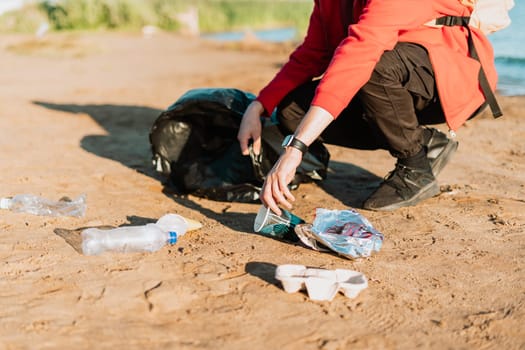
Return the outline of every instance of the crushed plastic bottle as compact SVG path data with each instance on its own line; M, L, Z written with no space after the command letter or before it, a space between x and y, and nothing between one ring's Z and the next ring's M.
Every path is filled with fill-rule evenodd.
M80 217L84 216L86 209L86 195L84 194L73 200L66 197L64 197L57 201L54 201L31 194L19 194L12 197L0 198L0 209L6 209L15 212L21 212L44 216L65 216Z
M181 236L185 234L190 227L190 223L182 216L175 214L166 214L156 222L140 226L125 226L107 230L95 228L84 229L81 234L82 240L82 250L84 255L98 255L107 251L124 253L135 252L153 252L158 250L167 244L175 244Z

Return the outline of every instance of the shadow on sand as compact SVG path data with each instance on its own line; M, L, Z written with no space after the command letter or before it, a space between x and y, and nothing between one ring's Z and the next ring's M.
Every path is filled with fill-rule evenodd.
M154 171L151 162L151 152L148 135L153 123L163 110L148 107L127 105L65 104L59 104L41 101L33 101L35 105L54 110L76 114L86 114L99 124L108 134L102 135L86 135L80 142L83 149L98 156L116 161L136 171L163 182L165 179ZM327 179L318 185L328 193L346 205L355 208L361 207L362 203L373 191L382 179L362 168L351 164L333 161L329 163L331 170ZM216 213L201 206L187 197L179 195L169 188L165 187L165 194L181 205L196 210L209 217L234 230L245 232L252 232L255 213L249 214L225 210L221 213ZM225 203L225 207L231 208L234 203Z
M364 201L372 194L382 181L384 179L376 175L363 168L353 164L334 161L330 161L329 168L329 173L326 179L318 184L325 192L341 201L344 205L355 208L361 208Z
M247 213L237 212L231 209L235 208L235 203L222 202L224 206L220 213L202 206L197 202L193 200L188 196L174 195L166 187L163 191L167 196L172 197L173 200L182 206L201 213L208 218L212 219L233 230L241 232L247 232L259 235L266 238L274 239L285 244L296 245L301 245L301 243L297 241L292 241L278 238L254 232L254 221L257 213Z
M257 277L266 282L275 286L279 286L280 282L275 278L275 273L277 265L270 263L253 261L255 262L248 262L245 267L245 272L253 276Z
M54 110L76 114L85 114L89 116L107 131L107 135L86 135L81 141L81 147L90 153L119 162L130 168L155 178L159 178L151 165L151 153L148 138L149 132L155 120L162 111L154 108L140 106L79 104L60 104L38 101L32 101L36 105Z

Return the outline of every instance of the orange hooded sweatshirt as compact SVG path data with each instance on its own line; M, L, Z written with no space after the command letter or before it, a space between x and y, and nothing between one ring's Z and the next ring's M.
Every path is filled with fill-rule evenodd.
M426 48L433 66L438 92L448 125L451 130L457 130L485 100L478 79L480 64L469 56L466 29L460 26L435 28L424 25L431 20L445 15L460 16L469 16L471 11L458 0L354 0L351 23L347 28L348 21L345 12L349 0L315 0L306 36L302 44L290 55L289 60L266 87L261 90L257 98L263 105L267 113L271 113L284 96L303 83L317 77L322 77L311 105L323 108L336 118L371 76L373 70L385 50L391 50L399 42L410 42L420 44ZM495 90L497 79L492 46L487 38L480 30L472 28L473 40L492 89Z

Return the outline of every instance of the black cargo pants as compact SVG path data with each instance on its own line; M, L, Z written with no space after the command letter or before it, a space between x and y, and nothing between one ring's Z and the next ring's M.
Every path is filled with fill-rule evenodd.
M360 149L387 149L394 157L405 158L414 155L419 152L423 143L423 129L421 125L444 123L445 119L438 96L435 84L434 72L426 49L419 45L411 43L398 43L393 50L385 51L375 68L370 79L338 117L323 132L320 139L312 144L311 148L318 147L319 142ZM282 131L286 134L294 131L307 111L314 96L319 80L305 83L289 93L277 107L277 117Z

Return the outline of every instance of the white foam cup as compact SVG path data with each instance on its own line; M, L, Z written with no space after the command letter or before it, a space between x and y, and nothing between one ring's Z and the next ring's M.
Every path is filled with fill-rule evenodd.
M339 288L337 283L332 280L320 277L308 277L305 281L307 291L310 299L316 301L331 301L337 293Z
M335 282L337 281L337 276L336 272L337 271L318 268L308 268L305 273L306 278L311 277L315 277L322 278Z
M288 293L295 293L306 287L306 292L311 300L320 301L331 301L340 290L344 295L349 298L354 298L364 289L368 287L368 283L364 274L356 271L345 269L340 269L330 270L319 268L308 268L304 265L288 264L280 265L276 268L275 278L281 282L284 290Z
M275 275L276 279L280 281L283 286L283 289L288 293L294 293L302 289L305 280L304 275L307 268L303 265L285 264L287 265L281 265L277 267Z
M367 288L368 284L366 277L361 273L356 271L340 269L336 269L337 279L339 288L347 298L355 298L363 289Z

